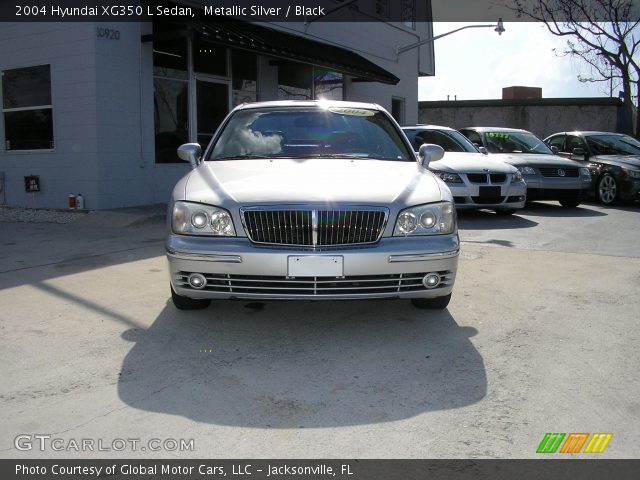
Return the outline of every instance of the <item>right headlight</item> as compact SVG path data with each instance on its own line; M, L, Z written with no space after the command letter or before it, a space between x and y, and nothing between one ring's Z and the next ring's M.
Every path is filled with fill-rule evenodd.
M637 170L623 169L631 178L636 179L640 179L640 170Z
M522 174L520 170L518 170L513 174L511 182L513 183L518 182L520 182L522 179Z
M449 172L435 170L431 170L431 172L437 176L446 183L463 183L462 179L461 178L458 174Z
M453 204L449 202L441 202L437 203L417 206L405 209L398 214L393 236L423 235L428 235L449 234L454 232L456 227L456 219L455 208Z
M523 166L525 167L517 167L520 172L524 175L534 175L537 173L536 172L533 168L528 166Z
M232 219L228 211L214 206L203 204L179 201L174 204L172 215L172 232L179 234L217 236L234 236L236 235Z

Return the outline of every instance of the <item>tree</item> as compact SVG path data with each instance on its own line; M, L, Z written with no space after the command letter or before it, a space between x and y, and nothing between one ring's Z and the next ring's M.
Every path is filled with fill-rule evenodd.
M634 109L640 107L640 21L638 2L629 0L513 0L515 7L511 7L518 15L544 23L551 34L568 38L565 54L586 62L592 72L592 76L579 76L580 81L611 82L612 86L614 81L622 86L627 133L633 136ZM635 137L640 139L640 121L637 121ZM638 99L635 107L633 100L634 96Z

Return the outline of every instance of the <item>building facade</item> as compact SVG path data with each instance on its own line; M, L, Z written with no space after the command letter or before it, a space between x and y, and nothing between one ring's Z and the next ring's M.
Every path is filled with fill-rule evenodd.
M0 29L0 88L2 92L2 114L0 118L0 203L39 208L66 208L68 195L82 193L87 209L104 209L166 202L174 182L188 171L189 166L176 158L175 147L189 141L207 144L222 118L237 104L259 100L328 98L378 103L390 111L400 123L415 123L418 119L418 76L433 74L433 46L417 48L398 56L395 49L432 36L431 22L414 22L415 12L401 22L374 21L347 23L303 23L259 24L244 22L160 22L4 23ZM430 8L429 2L402 2L403 8ZM29 191L25 177L37 178L37 191Z

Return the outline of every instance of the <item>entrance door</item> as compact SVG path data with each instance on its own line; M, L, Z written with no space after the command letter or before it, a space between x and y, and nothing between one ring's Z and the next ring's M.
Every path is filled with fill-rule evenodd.
M216 130L229 111L230 90L228 84L224 83L200 79L196 79L196 132L197 142L205 149Z

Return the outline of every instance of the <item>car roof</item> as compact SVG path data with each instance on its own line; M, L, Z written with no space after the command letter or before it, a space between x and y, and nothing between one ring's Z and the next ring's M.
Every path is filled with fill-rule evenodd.
M241 104L234 109L235 110L255 109L259 108L278 107L317 107L322 106L346 108L356 108L374 110L380 111L384 110L380 105L373 103L325 100L282 100L280 101L267 101Z
M624 134L616 132L596 131L567 131L563 132L557 132L550 135L548 136L561 135L559 134L569 135L573 134L574 135L607 135L624 136Z
M418 124L416 125L407 125L400 127L403 129L412 129L433 130L439 130L454 131L456 130L450 127L437 125L423 124Z
M514 132L533 133L526 130L513 128L501 127L464 127L459 130L473 130L482 133L490 131L491 132L506 132L504 133Z

